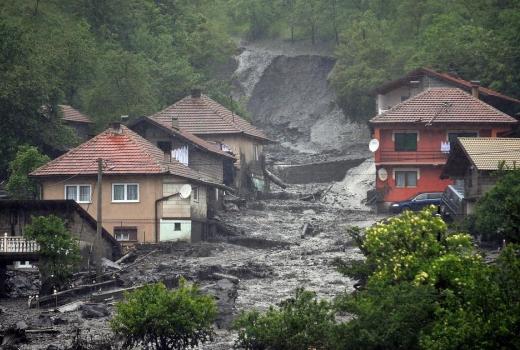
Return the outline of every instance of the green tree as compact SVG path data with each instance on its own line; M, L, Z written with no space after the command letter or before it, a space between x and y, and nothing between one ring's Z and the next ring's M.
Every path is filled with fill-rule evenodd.
M10 162L9 167L9 178L7 184L7 189L10 195L15 199L33 199L38 197L38 186L36 182L28 176L32 171L46 163L51 159L48 156L41 154L36 147L23 145L18 148L15 159Z
M335 344L339 348L362 349L480 349L515 348L518 344L517 333L520 325L518 311L520 300L517 290L520 285L520 252L517 246L512 245L505 250L493 266L488 265L474 249L469 235L449 232L445 224L432 207L417 213L408 212L379 223L367 229L361 243L369 275L363 289L356 294L344 296L338 299L338 308L355 315L353 320L340 326L336 333ZM342 270L351 276L361 270L357 266L354 270L343 264Z
M280 303L279 308L270 307L264 314L254 310L241 314L233 326L240 332L235 347L253 350L271 349L290 350L317 348L322 349L330 348L330 342L336 322L334 308L329 302L317 299L315 293L301 289L296 291L296 296Z
M59 288L65 286L70 279L74 270L81 259L79 252L79 243L67 229L63 220L58 217L54 215L31 217L31 224L26 226L24 236L30 240L34 240L40 245L38 266L42 279L42 293L50 293L53 287Z
M502 237L511 242L520 242L520 170L515 169L513 170L504 170L499 173L500 177L493 188L489 191L478 201L474 217L475 223L475 227L478 233L482 234L484 238L491 239L498 239Z
M125 295L125 299L116 305L116 314L111 323L113 331L124 338L124 348L130 348L136 346L141 346L145 349L167 350L172 349L187 349L205 342L211 339L213 334L212 325L217 311L215 303L212 297L201 294L196 286L187 284L185 280L181 278L179 287L171 292L161 283L147 285Z

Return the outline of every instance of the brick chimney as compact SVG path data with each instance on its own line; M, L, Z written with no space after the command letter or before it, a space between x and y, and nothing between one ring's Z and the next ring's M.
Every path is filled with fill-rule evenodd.
M171 124L172 128L177 129L179 129L179 122L177 117L172 117Z
M471 87L471 93L473 97L478 98L479 98L479 93L480 81L475 80L471 80L473 81L470 81Z
M201 96L201 89L195 88L191 90L191 97L194 98L200 98Z

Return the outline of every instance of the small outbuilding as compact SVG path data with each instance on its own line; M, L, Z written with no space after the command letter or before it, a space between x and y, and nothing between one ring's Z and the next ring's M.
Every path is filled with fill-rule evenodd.
M498 178L497 171L501 168L508 169L517 168L520 164L520 139L516 138L466 137L459 137L452 147L448 160L442 171L441 178L450 178L457 182L457 192L461 198L460 205L454 206L453 211L456 211L455 215L464 215L473 214L476 202L488 191L494 186Z

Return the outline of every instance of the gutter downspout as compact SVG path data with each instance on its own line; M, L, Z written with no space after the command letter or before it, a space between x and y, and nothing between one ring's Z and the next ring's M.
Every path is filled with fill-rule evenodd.
M158 210L158 204L161 202L169 199L180 194L180 192L179 192L163 197L160 198L155 201L155 243L158 243L159 239L158 235L159 233L159 229Z

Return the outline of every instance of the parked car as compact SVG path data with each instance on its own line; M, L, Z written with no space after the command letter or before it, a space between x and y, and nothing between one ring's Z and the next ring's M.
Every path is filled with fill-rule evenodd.
M405 210L418 211L429 205L434 205L439 207L441 205L443 192L429 192L418 194L406 200L392 203L390 207L391 212L395 213L399 213Z

